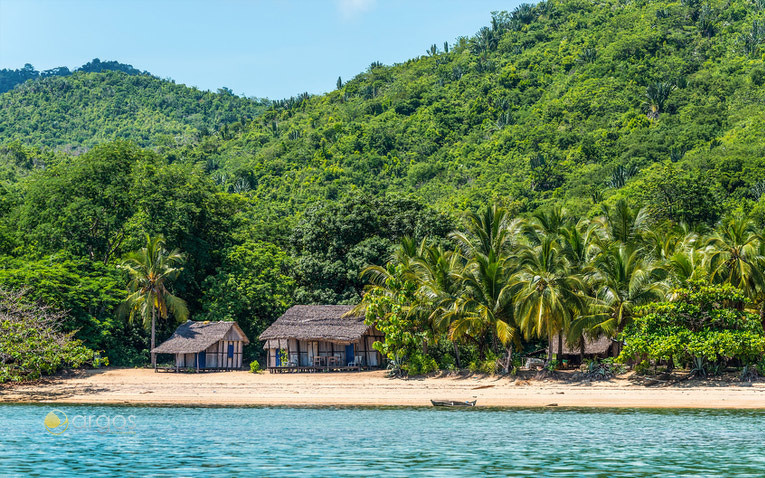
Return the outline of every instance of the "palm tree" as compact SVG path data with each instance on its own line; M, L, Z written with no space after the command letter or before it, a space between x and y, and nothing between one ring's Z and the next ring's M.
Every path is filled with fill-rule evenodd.
M478 347L480 358L485 358L487 346L491 340L498 341L507 348L508 359L506 363L510 363L514 346L520 346L519 330L514 320L512 300L513 293L509 279L511 271L507 266L507 259L499 259L492 253L488 257L476 256L468 264L460 278L463 289L462 293L454 302L451 308L440 317L449 324L449 339L455 341L464 338L471 339Z
M648 118L656 121L664 110L665 104L671 93L675 88L675 85L669 81L664 82L658 82L650 84L646 89L646 100L644 104L646 108L646 113Z
M444 325L448 324L449 336L452 341L467 338L471 339L478 345L480 356L484 358L489 339L496 340L508 347L508 363L512 353L512 345L520 345L518 329L513 317L512 296L509 280L512 274L510 263L510 249L520 229L520 221L511 219L509 212L505 209L495 205L486 208L478 214L470 213L467 218L467 232L451 234L460 246L464 256L464 267L458 276L462 293L449 307L437 315L438 323Z
M497 257L503 257L508 254L517 229L520 222L512 220L508 211L501 207L494 205L484 209L480 213L470 212L466 218L466 232L453 232L450 237L458 243L468 259L478 255L486 257L493 253Z
M170 281L174 280L182 270L179 266L184 262L184 256L177 250L169 252L165 249L165 242L161 236L151 237L146 234L146 246L127 255L120 267L128 272L130 279L128 286L130 294L121 307L121 313L129 312L129 321L133 321L136 315L140 316L146 328L151 327L151 350L155 348L156 315L165 320L171 312L178 321L185 321L188 316L188 310L186 302L170 293L167 287ZM151 356L152 367L156 367L156 356L152 351Z
M756 232L754 222L745 216L739 216L730 219L719 226L716 231L707 241L707 264L712 280L730 284L744 291L749 297L754 299L759 285L763 283L763 274L760 266L765 258L760 252L759 244L763 238Z
M708 272L704 265L704 251L692 246L680 249L676 252L664 262L663 267L668 273L668 278L672 287L687 287L689 282L693 281L704 280L708 278Z
M423 247L420 256L416 261L413 267L419 287L417 293L418 301L416 306L423 315L427 315L427 321L430 325L433 338L437 340L438 336L444 333L448 334L451 324L449 319L453 316L450 313L463 290L461 275L465 268L464 260L458 250L452 251L447 251L439 247ZM456 342L452 341L457 366L460 367L460 358Z
M553 238L548 236L543 239L542 243L534 247L528 246L521 251L517 259L519 268L511 283L515 293L513 298L516 305L516 319L526 336L547 337L551 344L553 336L558 335L558 355L562 353L563 332L567 329L573 319L583 310L585 302L583 292L586 286L579 274L572 273L571 266L559 250L560 246ZM552 349L548 348L548 360L552 360Z
M534 244L540 244L548 237L558 240L564 228L572 224L572 218L565 209L558 205L544 210L536 210L525 224L525 233L529 241Z
M717 231L707 240L706 255L706 267L712 281L726 283L742 290L754 303L759 305L760 318L765 324L765 275L762 270L765 265L765 249L762 236L757 232L753 221L746 216L737 216L730 219L718 226Z
M654 276L654 265L643 257L643 251L624 244L617 244L602 252L595 261L595 271L593 278L596 285L595 302L592 307L593 311L587 318L596 321L591 324L590 334L594 336L602 334L613 337L622 331L632 318L635 307L654 301L662 300L665 295L666 286Z
M603 215L595 220L602 228L601 238L606 244L602 248L607 249L607 243L617 241L626 244L638 245L642 239L641 234L647 228L648 214L645 208L636 211L629 206L626 201L622 199L617 202L613 207L602 205Z

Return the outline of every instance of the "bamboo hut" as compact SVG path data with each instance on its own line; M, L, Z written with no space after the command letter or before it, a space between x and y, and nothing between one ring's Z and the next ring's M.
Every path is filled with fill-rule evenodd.
M381 354L373 348L374 341L383 341L383 336L375 327L366 325L362 316L344 316L354 307L345 305L298 305L290 308L260 335L260 340L265 341L264 348L267 352L267 368L272 372L294 371L343 370L379 367L382 363Z
M179 326L169 339L153 349L153 353L175 355L175 370L192 368L198 370L229 370L242 368L243 347L250 342L236 322L228 321L214 321L197 322L190 320Z

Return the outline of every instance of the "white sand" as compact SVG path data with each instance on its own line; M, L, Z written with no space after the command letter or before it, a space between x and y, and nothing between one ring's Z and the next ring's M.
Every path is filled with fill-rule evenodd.
M158 373L145 369L106 369L78 373L74 378L53 378L43 383L3 386L0 390L0 402L35 402L107 404L198 405L296 405L429 406L430 399L477 400L477 406L520 407L541 407L553 404L563 407L718 408L765 409L765 383L757 383L747 387L735 384L693 386L689 383L670 387L636 385L623 378L589 384L515 380L508 378L474 376L409 379L390 379L381 371L346 373L283 374L252 374L244 371L205 373Z

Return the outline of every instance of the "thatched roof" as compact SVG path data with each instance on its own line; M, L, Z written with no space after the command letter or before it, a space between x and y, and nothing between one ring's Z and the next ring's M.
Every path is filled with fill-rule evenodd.
M195 353L205 350L213 344L225 338L233 328L239 336L243 338L245 344L249 343L248 339L236 322L229 321L203 322L188 321L180 325L170 338L152 350L153 353Z
M585 355L603 355L607 353L613 341L608 337L602 337L595 340L588 340L585 344ZM580 350L578 346L571 346L564 339L563 355L580 355ZM558 337L554 336L550 343L553 353L557 353L558 349Z
M288 339L309 340L318 340L339 343L349 343L360 339L369 328L364 322L364 317L360 316L350 317L343 317L354 307L346 305L296 305L289 309L259 336L260 340Z

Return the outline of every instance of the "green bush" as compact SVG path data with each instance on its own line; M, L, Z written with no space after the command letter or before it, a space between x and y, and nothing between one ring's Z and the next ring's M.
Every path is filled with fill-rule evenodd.
M3 313L0 317L0 382L14 381L37 380L43 376L52 374L65 367L77 368L87 365L99 366L108 365L108 359L81 344L82 342L73 338L73 333L61 333L60 328L66 317L64 313L33 303L26 302L22 292L10 292L0 288L0 309Z
M438 364L433 357L428 356L424 356L420 354L413 354L408 361L403 367L409 375L425 375L439 370Z
M735 360L744 365L758 364L765 350L765 335L758 316L742 310L748 300L741 291L730 286L712 286L701 283L693 283L687 288L674 291L672 302L656 303L637 309L637 316L622 335L626 345L618 359L621 363L632 361L638 363L638 368L645 371L648 362L664 362L671 366L690 367L695 375L704 376L717 373L730 361Z
M261 373L262 371L260 364L257 360L253 360L250 364L250 372L253 373Z
M456 369L456 362L454 356L447 354L442 355L440 362L440 368L444 370L448 370L450 371Z
M477 360L471 361L468 368L471 372L476 373L487 374L492 375L496 373L498 368L497 363L496 357L491 357L484 360Z

